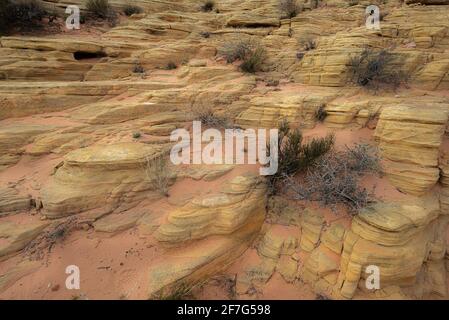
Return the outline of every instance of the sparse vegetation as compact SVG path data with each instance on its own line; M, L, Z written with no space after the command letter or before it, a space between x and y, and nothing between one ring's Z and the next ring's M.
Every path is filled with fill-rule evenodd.
M266 51L259 42L248 39L244 39L226 43L219 51L219 54L226 58L227 63L232 63L238 60L243 61L240 65L241 70L245 72L253 73L261 70L262 65L266 57Z
M206 0L201 6L201 10L204 12L210 12L214 9L215 5L215 2L211 0Z
M35 0L17 0L19 1L2 0L0 7L0 34L7 34L11 30L15 28L22 30L32 30L41 27L42 19L48 16L48 12L43 7L39 1Z
M303 171L315 164L316 161L331 150L334 144L334 135L330 134L324 138L313 139L307 143L303 143L303 136L299 129L291 130L288 122L282 120L279 130L278 144L279 148L278 161L278 170L275 175L270 176L269 185L272 194L276 193L279 186L279 182L290 176L294 175L298 172Z
M130 4L126 4L123 9L123 11L126 16L130 16L134 14L138 14L143 12L143 9L141 7L134 5Z
M164 156L160 156L153 159L147 158L145 165L145 172L148 179L152 183L153 189L157 191L162 195L167 197L169 196L168 189L171 179L169 169L166 160Z
M377 90L382 87L387 88L397 89L401 84L406 82L407 78L403 72L399 69L403 63L399 58L394 57L392 53L387 50L381 50L377 51L369 48L366 48L358 57L353 57L350 61L350 71L351 81L356 84L369 89Z
M172 61L171 61L167 63L165 67L166 70L172 70L177 69L177 67L176 63L175 63Z
M279 10L280 10L282 14L282 18L292 18L298 15L301 11L299 5L298 5L296 0L279 0Z
M111 25L114 26L117 20L117 15L110 5L108 0L87 0L86 5L87 9L94 18L98 18L106 20L108 20Z
M134 132L132 136L133 136L134 139L139 139L141 137L141 133L139 132Z
M301 43L305 51L308 51L316 49L317 45L315 40L311 38L305 38Z
M133 69L133 73L137 73L141 74L145 73L145 70L143 66L139 63L135 63Z
M325 109L325 105L320 105L316 110L314 116L316 121L321 122L323 122L327 116L328 115L326 110Z
M295 181L290 177L286 177L286 183L293 191L296 199L301 200L318 201L321 205L329 207L335 210L337 205L342 205L346 207L351 214L356 214L374 200L373 194L365 189L359 186L360 177L364 174L370 172L375 173L379 173L381 169L378 155L375 149L367 145L356 145L355 147L339 152L333 151L328 153L322 157L312 166L308 170L304 180L299 183Z
M194 120L200 121L204 125L208 127L219 128L225 128L230 126L230 122L227 116L220 115L215 112L211 106L207 106L202 104L197 104L196 106L192 107L192 111Z

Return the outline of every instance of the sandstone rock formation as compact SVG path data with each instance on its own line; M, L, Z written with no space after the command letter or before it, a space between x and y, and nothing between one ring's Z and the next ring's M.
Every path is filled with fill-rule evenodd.
M132 1L144 11L128 17L121 13L128 0L109 0L120 16L113 27L105 21L86 21L79 30L65 30L63 18L67 0L39 0L45 7L61 13L52 28L46 24L40 31L13 32L0 38L0 298L72 298L65 290L43 292L39 286L19 287L19 280L28 279L30 284L59 282L60 265L78 263L90 274L85 283L87 295L93 298L118 298L119 292L130 298L165 298L180 286L201 284L216 274L228 274L235 280L233 298L274 298L312 298L316 296L340 299L398 299L447 298L449 185L448 101L449 77L449 25L447 0L395 0L380 2L381 28L376 31L365 27L367 1L297 1L301 12L288 19L276 0L216 0L212 11L203 12L198 0ZM175 129L191 129L192 122L205 115L225 118L226 126L237 128L275 128L283 119L304 131L305 140L335 132L337 150L360 142L378 146L385 177L362 176L363 188L372 189L376 200L353 217L339 207L333 211L316 203L292 200L287 191L271 197L256 165L173 165L169 163L170 135ZM350 64L365 48L389 50L394 60L388 66L408 79L397 88L370 90L352 82ZM227 64L220 51L225 45L246 39L259 43L267 51L260 73L243 73L236 62ZM365 286L368 265L380 268L380 288L372 291ZM29 243L46 252L46 264L30 260ZM168 166L154 173L147 170L150 162L161 157L167 160ZM48 247L36 242L54 230ZM83 15L87 13L84 0L69 1L79 6ZM75 227L69 230L65 223L73 218ZM165 179L161 188L157 179Z

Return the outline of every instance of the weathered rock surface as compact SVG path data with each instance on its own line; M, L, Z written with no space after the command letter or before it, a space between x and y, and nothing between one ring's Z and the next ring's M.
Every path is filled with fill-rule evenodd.
M152 196L156 198L160 196L152 184L152 177L147 177L145 168L147 162L162 154L163 148L157 145L147 145L139 143L123 143L101 146L94 146L73 151L66 155L64 165L58 169L53 178L42 192L42 199L44 214L49 217L57 217L73 214L107 205L110 210L115 209L121 204L129 204L141 200L145 197ZM145 193L152 190L152 194Z
M385 165L385 170L392 183L401 191L415 195L422 195L428 190L437 182L439 177L438 162L439 150L448 117L448 111L440 108L430 107L424 109L408 106L393 106L395 107L385 108L382 112L376 129L375 136L379 141L379 145L381 152L383 158L390 161Z

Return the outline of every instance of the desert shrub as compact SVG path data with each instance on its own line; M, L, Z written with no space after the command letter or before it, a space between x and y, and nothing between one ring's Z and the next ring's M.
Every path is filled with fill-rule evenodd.
M201 31L200 34L203 38L209 38L210 36L210 32L205 31Z
M36 0L19 0L13 2L9 0L2 0L0 7L0 33L3 34L8 33L12 28L27 29L31 29L40 27L43 18L47 16L47 11L42 6L40 2Z
M211 0L208 0L204 2L201 6L201 10L204 12L210 12L214 9L215 3L215 2Z
M226 58L227 63L232 63L238 60L242 61L240 67L243 71L252 73L256 72L260 70L264 61L266 57L266 52L259 42L248 39L244 39L225 43L219 50L219 54Z
M252 50L253 46L253 42L248 39L242 39L244 40L231 41L224 44L219 50L219 54L225 58L227 63L232 63L238 60L243 60Z
M315 40L311 38L307 38L302 41L301 42L302 45L305 51L313 50L316 49L317 45Z
M145 168L145 172L148 180L151 181L153 189L157 191L162 195L168 197L169 195L168 190L170 183L171 178L167 162L164 156L160 156L152 159L146 158Z
M132 135L133 138L135 139L139 139L141 137L141 133L139 132L134 132Z
M144 68L140 63L135 63L133 69L133 73L138 73L140 74L145 73L145 69Z
M320 105L319 108L316 109L314 115L315 120L319 122L323 122L327 116L328 114L326 110L325 109L325 105Z
M296 0L279 0L279 10L280 10L282 14L282 18L292 18L296 16L300 12L300 8L297 3Z
M366 145L356 145L355 147L339 152L333 151L326 154L317 161L309 168L303 181L297 182L290 177L285 177L285 183L290 186L294 193L296 199L302 200L317 201L323 206L330 207L334 210L338 204L345 206L351 214L356 214L374 200L373 194L358 185L360 178L364 173L371 172L379 172L380 168L379 159L376 152L370 147Z
M164 69L168 70L172 70L177 69L177 67L176 63L175 63L172 61L171 61L167 63Z
M244 58L242 63L241 63L240 67L242 71L250 73L254 73L261 70L261 68L266 56L266 52L264 48L260 46L258 46L253 50Z
M91 15L98 18L107 20L115 24L115 22L117 18L117 16L115 12L110 5L108 0L87 0L86 5L87 10L89 11Z
M200 122L204 125L208 127L217 128L226 128L230 126L230 122L229 118L223 115L220 115L215 112L211 106L207 106L202 104L199 104L193 107L192 106L193 119Z
M315 138L306 143L303 143L303 136L299 129L291 130L289 125L286 121L282 121L279 128L278 144L279 148L278 157L278 169L275 174L269 177L269 187L272 194L276 193L279 185L278 183L287 177L294 175L300 171L304 171L311 166L320 158L331 150L334 144L335 139L333 134L329 134L324 138Z
M407 78L403 72L396 68L404 63L399 60L399 61L387 50L381 50L377 51L369 48L364 50L359 56L353 57L350 61L350 71L351 81L356 84L371 89L377 90L381 87L396 89L401 83L406 82Z
M123 11L126 16L130 16L134 14L138 14L143 12L143 9L141 7L134 5L130 4L126 4L123 9Z

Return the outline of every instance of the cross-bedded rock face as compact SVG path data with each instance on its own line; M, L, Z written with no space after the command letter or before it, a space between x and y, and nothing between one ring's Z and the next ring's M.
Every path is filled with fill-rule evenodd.
M113 245L120 246L126 231L133 242L143 241L145 268L121 270L118 289L133 292L133 298L159 298L181 283L197 283L232 266L237 297L267 297L275 273L296 290L306 281L314 292L338 298L421 298L433 294L446 296L447 233L449 160L447 135L449 74L449 27L448 0L390 1L380 4L380 30L365 29L365 1L297 1L299 13L288 19L276 0L216 0L213 10L204 13L198 0L164 1L137 0L132 2L144 11L127 18L121 15L116 27L86 23L79 31L44 34L12 35L0 37L0 261L10 263L0 275L0 298L13 296L15 282L48 269L27 260L29 249L39 247L36 241L69 216L78 220L85 231L76 230L76 240L85 239L87 228L93 237L109 235ZM240 128L275 128L283 119L306 132L306 140L330 131L336 132L338 149L366 139L379 147L386 179L376 180L384 189L376 204L362 210L356 217L331 215L316 204L278 203L266 212L267 185L254 166L214 165L167 167L168 197L154 185L158 174L148 172L148 162L166 153L171 144L169 136L175 129L189 129L198 112L210 111ZM409 80L396 90L371 91L352 83L350 65L366 48L385 49L394 57L389 68L402 72ZM267 51L260 73L243 73L237 62L228 64L221 55L223 47L246 38L257 42ZM367 265L379 266L381 274L381 289L371 293L365 286ZM67 4L64 0L39 1L63 14ZM82 247L96 268L97 245ZM120 12L128 1L110 0L111 7ZM25 248L19 263L8 259ZM87 13L84 0L70 1L79 5L83 14ZM135 293L134 283L143 284L140 293ZM325 112L325 119L317 119L318 111ZM67 244L69 251L76 241ZM298 298L296 291L290 298Z

